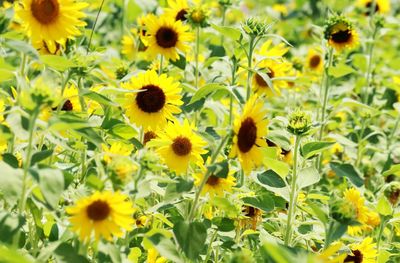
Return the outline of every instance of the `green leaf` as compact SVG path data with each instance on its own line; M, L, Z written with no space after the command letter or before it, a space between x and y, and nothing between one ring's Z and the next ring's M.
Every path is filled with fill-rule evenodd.
M227 160L224 160L224 161L210 165L209 167L208 165L208 169L212 174L212 175L216 176L220 178L225 178L228 176L229 170L229 165Z
M273 170L275 172L281 177L284 178L288 175L290 169L288 164L279 160L267 157L264 157L263 162L266 167Z
M85 90L82 94L83 96L95 101L103 105L112 106L118 106L118 104L112 101L106 97L100 94L89 90Z
M231 218L221 217L213 217L211 222L217 226L219 231L225 232L229 232L234 230L235 228L235 224L234 220L230 219Z
M31 166L33 166L37 163L48 158L49 157L53 154L53 149L49 150L44 150L36 153L32 155L31 162Z
M132 127L126 124L117 124L113 126L109 131L111 134L128 140L134 138L137 134L136 130Z
M34 48L29 44L25 41L13 40L9 40L5 42L5 45L9 47L9 48L25 54L36 59L37 57L38 59L39 55L36 49Z
M46 168L39 170L39 186L42 193L44 197L47 202L52 208L57 208L59 200L64 189L64 177L63 173L59 170Z
M285 187L285 183L283 179L275 172L272 170L269 170L257 175L258 180L262 183L262 184L277 188L280 188Z
M313 142L307 143L301 148L301 152L302 156L306 159L308 159L315 156L316 154L320 153L334 144L336 142L326 142L320 141L322 142Z
M339 78L345 76L354 72L356 71L351 67L345 64L339 64L334 67L329 68L329 75L335 77L335 78Z
M172 261L172 262L181 263L185 262L181 257L174 244L171 240L165 237L161 234L157 233L147 238L156 248L157 251L164 257Z
M352 183L358 187L361 187L364 183L363 177L362 179L360 175L360 174L353 165L344 163L343 164L335 162L331 162L333 163L330 163L330 166L337 176L342 177L347 177Z
M14 76L14 72L6 69L0 69L0 82L8 81L9 80L13 79L15 75Z
M185 70L186 64L186 57L181 54L179 54L179 59L175 61L171 60L169 62L173 65L183 70Z
M53 255L56 258L56 262L61 263L68 263L77 262L84 263L89 262L87 258L83 256L78 254L78 251L75 250L72 246L72 245L65 243L63 243L58 246Z
M321 178L319 173L317 169L314 167L310 167L306 168L303 168L303 169L299 171L298 178L298 184L300 189L307 187L316 183L320 181Z
M0 193L6 201L10 206L14 206L20 198L22 189L22 180L23 174L21 169L15 169L3 162L0 162Z
M211 27L223 35L236 41L237 40L240 38L241 34L240 30L237 29L232 27L224 26L220 26L213 24L211 24Z
M5 243L12 244L13 240L13 238L19 231L24 224L25 222L24 217L13 214L8 213L4 211L0 211L0 238L1 242ZM1 259L0 262L2 262Z
M385 196L383 196L378 200L377 207L377 212L382 215L384 216L388 216L391 215L393 210L391 205Z
M382 173L383 176L388 176L394 174L398 174L400 171L400 164L396 164L394 165L393 165L390 167L391 168L387 170Z
M32 263L35 261L29 260L25 257L26 256L21 255L21 252L11 248L9 248L5 246L0 245L0 262L5 263Z
M211 83L204 85L204 86L197 90L191 99L189 103L190 104L192 104L200 100L201 99L205 98L212 93L218 90L228 90L228 88L224 85L216 83Z
M258 195L255 197L246 197L242 199L245 204L258 208L266 212L269 212L273 210L274 208L274 200L270 194L266 192L260 195Z
M184 252L187 257L193 260L197 259L203 249L207 236L207 229L203 223L199 222L194 222L190 223L183 221L175 223L173 230L175 236L177 240L179 245Z
M7 164L13 168L19 168L19 162L18 160L13 154L9 153L4 153L2 156L2 160Z
M42 55L41 57L40 55L40 60L46 65L50 67L60 71L64 71L67 69L74 67L76 67L76 64L65 57L56 55Z
M307 202L308 206L311 208L314 213L314 214L319 220L325 224L329 223L328 222L328 216L320 207L320 205L318 205L312 202Z

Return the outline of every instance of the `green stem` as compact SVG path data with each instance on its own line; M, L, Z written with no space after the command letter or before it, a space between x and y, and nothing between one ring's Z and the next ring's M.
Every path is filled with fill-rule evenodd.
M195 56L195 86L196 90L198 89L198 85L199 71L199 57L200 39L200 26L197 26L196 29L196 39Z
M100 7L98 11L94 22L92 27L88 43L87 50L87 54L89 53L90 49L91 43L93 36L96 25L98 21L99 16L105 1L106 0L102 0Z
M246 94L246 101L248 101L250 97L251 93L251 84L252 70L251 72L252 66L252 59L253 55L255 38L252 36L250 36L249 46L248 59L247 79Z
M204 261L204 263L207 263L211 255L212 249L212 244L215 240L217 236L218 232L219 231L215 230L213 236L211 238L207 251L206 257Z
M197 205L201 192L207 181L209 176L210 176L210 170L207 169L207 171L203 179L200 184L198 191L196 193L195 198L188 217L190 223L192 221L194 216L194 212L196 209ZM230 134L229 134L223 139L222 139L219 145L216 150L211 157L211 163L214 163L219 153L222 149L225 144L225 143L230 136Z
M235 86L236 84L236 76L237 66L238 68L236 59L234 59L232 68L231 83L231 87ZM233 96L234 95L230 94L229 115L229 125L232 125L233 117Z
M301 137L302 136L298 135L295 138L294 156L293 165L293 169L291 181L290 195L289 206L288 217L285 236L284 241L285 246L289 246L291 242L292 234L292 226L293 222L292 222L295 216L297 203L297 195L298 197L297 188L297 178L298 154L300 145Z
M160 55L160 61L159 70L158 74L161 75L163 71L163 55Z
M380 243L382 238L384 227L385 229L386 223L386 219L382 219L380 224L377 240L377 250L379 254Z
M227 8L226 5L223 5L222 8L223 9L222 12L222 17L221 26L224 26L225 25L226 13ZM223 46L224 42L224 36L222 33L221 38L221 46Z
M377 26L374 26L374 30L372 34L372 41L370 44L368 48L368 64L366 76L366 89L363 93L362 91L362 101L363 103L367 103L369 98L369 91L371 84L371 78L372 68L373 62L372 64L373 57L373 53L375 45L375 39L379 29Z

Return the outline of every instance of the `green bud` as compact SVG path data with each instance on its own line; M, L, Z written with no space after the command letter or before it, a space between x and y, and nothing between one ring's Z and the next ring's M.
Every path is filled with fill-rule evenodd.
M289 123L287 127L288 131L295 135L302 135L307 133L310 129L312 124L310 115L298 109L296 110L290 114L289 119Z
M250 18L246 20L242 25L243 30L250 36L254 37L261 36L265 35L265 34L267 30L267 24L264 22L258 19L254 18Z
M393 206L395 206L399 203L400 193L400 182L395 181L390 183L385 187L384 194L389 201Z
M198 27L198 26L202 27L206 27L209 25L207 21L208 19L208 14L207 10L200 6L201 7L195 7L190 10L188 16L188 20L193 26Z
M334 201L330 206L330 211L331 217L338 221L338 222L346 224L349 224L349 222L354 222L358 219L356 217L357 213L356 208L347 201L343 199L341 199Z
M125 67L122 66L118 68L117 69L115 72L117 79L121 80L124 77L128 74L128 69Z

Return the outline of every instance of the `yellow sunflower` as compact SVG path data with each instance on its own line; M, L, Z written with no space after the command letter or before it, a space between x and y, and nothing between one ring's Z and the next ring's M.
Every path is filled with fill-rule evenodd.
M137 51L137 49L134 37L130 35L124 35L122 39L122 48L121 53L127 57L128 59L132 59L134 58Z
M63 94L62 105L60 110L63 111L81 112L82 110L79 94L79 90L74 84L70 84L72 85L69 85L64 89ZM56 106L53 110L54 110L58 109L57 108Z
M391 7L390 0L375 0L375 12L381 13L382 14L387 13L390 11ZM371 9L373 2L373 0L358 0L358 6L359 6L365 10L365 14L368 15L370 14Z
M85 242L90 240L94 231L95 240L99 240L102 237L107 240L111 240L113 236L119 237L123 236L123 229L128 230L126 231L132 230L134 223L133 214L135 210L132 203L127 196L120 193L102 192L103 193L97 192L92 195L78 200L75 206L67 208L67 213L71 216L69 220L71 221L73 231L77 232L81 240Z
M311 71L318 72L322 72L322 71L324 67L324 60L322 52L323 51L319 48L313 48L309 49L306 60L306 68L310 70Z
M242 116L234 121L234 136L232 149L229 156L232 157L238 156L238 157L243 169L246 173L250 172L253 168L262 164L263 158L261 147L266 147L267 145L265 138L267 130L268 121L265 119L266 115L266 111L263 107L263 103L257 99L257 96L254 96L249 99L244 108Z
M344 260L344 262L365 263L376 263L377 251L375 248L375 243L373 243L373 239L370 237L366 237L361 243L357 244L351 244L350 246L351 252Z
M179 58L178 49L182 52L186 52L189 47L186 43L193 40L193 34L189 32L190 29L188 25L184 25L180 20L176 21L170 18L163 16L159 17L152 17L148 19L146 24L147 30L147 35L148 47L147 52L154 57L160 54L164 56L168 59L175 61Z
M186 172L190 163L194 163L198 166L202 167L204 162L200 154L204 154L208 152L204 148L207 144L200 136L195 133L196 129L185 120L182 126L177 120L175 123L169 123L165 129L159 133L157 138L153 139L146 144L150 147L155 147L158 154L162 157L169 168L179 174Z
M345 49L351 49L358 45L359 40L358 33L354 29L352 23L345 18L341 16L336 16L328 20L324 33L325 38L328 42L328 44L336 50L341 51Z
M40 40L42 41L32 43L33 47L38 50L40 54L47 55L49 54L54 55L60 55L62 50L65 49L65 42L62 44L55 42L55 48L52 52L50 49L47 45L45 40Z
M346 254L342 254L338 255L339 253L339 251L343 245L342 243L338 242L333 242L329 247L318 253L316 257L318 261L316 262L327 263L343 263L346 256Z
M241 228L246 228L251 227L252 230L256 230L257 226L262 220L262 211L259 209L255 207L246 205L243 205L242 208L242 215L243 217L239 220Z
M355 214L357 220L361 225L348 226L348 234L353 236L355 235L359 235L362 230L362 227L368 219L368 215L367 214L368 210L366 206L364 205L365 199L363 198L358 190L354 188L349 188L351 189L347 189L344 193L344 198L353 208L356 213L356 216Z
M187 20L186 15L187 15L189 10L189 6L186 0L168 0L168 4L169 8L166 8L165 11L166 16L171 18L177 21L179 20L182 21L182 22Z
M129 156L133 150L133 145L131 144L126 144L122 142L118 141L112 141L109 147L108 145L102 144L102 148L104 152L104 160L106 163L110 163L114 157Z
M168 120L174 120L173 114L181 113L179 106L183 104L180 93L181 89L178 82L175 82L173 78L169 77L165 74L159 75L154 71L148 71L144 73L140 73L137 77L132 77L130 81L121 85L124 88L135 92L125 94L125 101L124 106L126 115L132 122L142 126L146 129L149 128L155 130L159 127L164 127Z
M225 192L230 192L232 191L232 187L236 185L236 180L234 176L233 178L233 171L230 170L226 178L217 177L217 176L213 174L209 175L209 176L202 190L201 195L205 196L208 193L211 198L215 197L216 196L223 197ZM205 173L199 173L194 175L195 181L195 185L198 186L200 185L205 175Z
M79 2L72 0L22 0L21 5L17 5L16 10L16 16L23 21L23 25L33 43L37 43L44 41L50 53L54 54L57 48L56 42L57 43L62 46L68 38L72 38L81 34L79 27L83 27L87 24L82 20L86 15L81 10L87 6L87 3L79 1Z

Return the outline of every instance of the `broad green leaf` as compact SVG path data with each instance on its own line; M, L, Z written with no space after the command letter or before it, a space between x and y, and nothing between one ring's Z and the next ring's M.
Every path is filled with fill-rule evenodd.
M211 222L217 226L219 231L224 232L229 232L235 229L235 224L234 220L229 218L223 217L213 217Z
M276 159L265 157L263 160L264 165L268 168L273 170L274 171L280 176L283 178L284 178L288 175L289 171L289 166L287 163L280 161Z
M118 104L112 101L106 97L100 94L89 90L85 90L82 95L103 105L112 106L118 106Z
M20 216L3 211L1 211L0 214L0 241L3 243L12 244L14 236L16 235L24 224L25 223L25 219L21 216ZM2 262L1 259L1 255L0 258L0 262Z
M40 60L46 65L57 70L62 71L63 71L69 68L76 67L75 63L62 56L54 55L42 55L41 57L40 55Z
M172 262L181 263L185 262L182 258L176 247L172 241L168 238L159 233L157 233L148 237L146 240L150 241L151 243L156 249L160 254L162 256L172 261Z
M339 78L345 76L354 72L356 71L351 67L345 64L339 64L334 67L329 68L329 75L334 76L332 77Z
M287 263L296 262L294 257L293 257L292 253L285 248L277 244L270 242L263 244L262 248L264 253L262 253L264 260L263 262L272 262Z
M36 49L34 48L29 44L25 41L13 40L7 40L5 43L5 45L9 47L9 48L25 54L36 59L37 57L38 59L39 55Z
M48 158L49 157L53 154L53 150L52 149L50 150L45 150L38 152L37 152L32 155L31 162L31 166L33 166L37 163Z
M336 142L326 142L320 141L322 142L313 142L307 143L301 148L301 152L302 156L306 159L308 159L315 156L316 154L320 153L334 144Z
M336 174L337 176L341 177L345 177L349 179L352 183L358 187L361 187L364 183L364 182L363 178L361 178L360 174L353 165L344 163L331 162L330 165L332 169Z
M391 215L393 210L391 205L385 196L383 196L378 200L377 207L377 212L382 215L384 216L388 216Z
M26 257L21 254L21 252L11 248L5 247L7 246L0 245L0 262L5 263L32 263L36 261L28 259Z
M392 174L396 174L396 175L400 173L400 164L394 164L396 165L392 165L389 170L384 171L382 174L384 176L388 176Z
M321 179L320 175L318 171L315 167L307 167L309 168L304 168L298 172L298 179L297 183L298 183L300 189L307 187L316 183Z
M228 90L228 88L224 85L216 83L209 83L198 89L191 99L189 103L190 104L192 104L200 100L201 99L205 98L212 93L218 90Z
M39 175L39 186L42 193L47 202L52 208L57 208L59 200L64 189L64 176L60 170L46 168L38 171Z
M344 98L342 101L341 107L342 106L346 106L359 109L364 110L372 114L372 113L376 113L379 112L379 111L370 106L357 101L349 98Z
M241 34L240 30L237 29L232 27L224 26L220 26L213 24L211 24L211 27L223 35L236 41L237 40L240 38Z
M366 72L367 70L367 56L365 54L359 53L361 54L354 54L352 57L352 64L363 72Z
M137 135L138 135L137 131L129 125L125 124L116 124L111 128L109 132L112 134L128 140L131 139Z
M23 174L21 169L15 169L3 162L0 162L0 196L2 195L4 199L10 206L14 206L20 198L22 190L22 180Z
M0 69L0 82L8 81L9 80L13 79L15 75L14 76L14 72L6 69Z
M263 193L260 195L258 195L254 197L248 197L242 198L243 202L248 205L258 208L266 212L269 212L273 210L274 208L274 200L270 194L268 193Z
M85 263L90 261L85 257L81 255L79 255L77 250L70 244L65 243L61 243L57 248L53 254L53 255L58 263L67 263L76 262Z
M174 224L173 231L175 236L181 248L189 259L196 260L203 249L207 236L207 228L203 223L199 222L192 222L192 223L181 221Z
M312 210L314 214L322 223L327 224L328 222L328 216L320 207L320 205L318 205L312 202L307 202L307 204Z
M285 187L285 183L283 179L275 172L272 170L268 170L262 173L257 176L258 179L262 184L277 188L280 188Z

